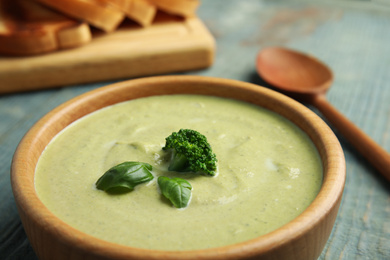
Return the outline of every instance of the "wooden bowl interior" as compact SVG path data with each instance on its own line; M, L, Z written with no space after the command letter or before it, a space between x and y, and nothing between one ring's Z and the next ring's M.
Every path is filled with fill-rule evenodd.
M38 256L42 259L153 259L246 259L264 257L296 259L313 259L319 256L329 236L337 214L345 181L345 164L342 150L336 137L323 121L311 111L302 105L285 96L270 90L247 83L231 80L192 76L164 76L126 81L95 90L75 98L54 109L34 125L21 142L14 156L11 172L11 180L15 198L21 219L29 239ZM261 106L282 115L297 125L307 133L319 151L324 166L324 180L320 192L312 204L299 217L277 230L256 239L235 245L218 248L192 251L170 252L132 248L111 243L89 236L69 226L57 218L44 206L35 193L34 180L35 167L42 152L53 137L72 122L92 112L109 105L137 98L155 95L168 95L171 94L192 94L213 95L241 100ZM296 251L298 245L306 249L300 252Z

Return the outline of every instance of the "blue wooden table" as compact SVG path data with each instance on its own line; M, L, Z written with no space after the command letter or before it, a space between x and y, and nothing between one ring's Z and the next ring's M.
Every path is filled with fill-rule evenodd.
M208 69L186 72L181 74L201 75L235 79L262 85L265 83L257 76L255 69L255 56L260 49L273 45L285 46L317 56L333 69L335 77L334 83L327 95L330 102L385 149L390 152L390 4L386 1L329 1L320 3L312 2L248 0L244 1L224 0L203 1L198 14L216 39L217 47L214 65ZM344 194L336 224L320 259L390 259L390 184L373 169L338 132L334 130L340 141L345 153L347 168L347 176ZM42 116L58 105L82 93L106 85L112 82L95 83L24 93L0 95L0 259L37 259L26 237L17 212L10 184L9 174L12 157L18 143L30 127Z

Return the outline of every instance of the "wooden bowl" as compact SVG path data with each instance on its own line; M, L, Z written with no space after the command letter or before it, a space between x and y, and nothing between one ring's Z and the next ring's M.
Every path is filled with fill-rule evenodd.
M16 151L12 163L11 176L12 186L19 213L27 235L39 259L142 259L146 260L153 259L258 259L317 259L324 247L335 221L342 195L345 179L345 162L342 149L336 137L327 125L313 112L299 103L281 94L259 86L233 80L195 76L162 76L125 81L100 88L77 97L61 105L39 120L23 138ZM223 247L190 251L162 251L133 248L104 241L83 233L68 225L52 214L37 197L34 185L34 173L37 162L43 150L55 135L75 120L100 108L124 101L148 96L178 93L212 95L237 99L252 103L276 112L293 122L309 135L319 152L323 163L324 178L320 192L310 206L300 215L291 222L272 232L249 241Z

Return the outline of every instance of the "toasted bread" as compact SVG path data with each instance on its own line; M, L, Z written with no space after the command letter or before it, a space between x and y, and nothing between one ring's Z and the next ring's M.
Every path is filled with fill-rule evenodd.
M112 5L108 0L35 0L50 7L58 11L76 19L87 22L89 24L106 32L110 32L116 29L123 20L125 16L123 11L119 10Z
M201 1L197 0L147 0L149 1L153 4L159 9L171 14L187 17L194 16L197 9Z
M156 6L152 4L147 0L106 0L109 2L120 10L122 10L128 18L143 26L149 26L152 22L155 16L157 10Z
M132 0L132 3L130 8L126 13L127 16L131 19L135 21L144 26L148 26L152 23L158 9L147 0Z
M75 47L87 43L91 40L91 32L87 24L70 18L49 9L37 3L26 0L0 0L0 54L7 55L28 55L39 54L54 51L60 49Z

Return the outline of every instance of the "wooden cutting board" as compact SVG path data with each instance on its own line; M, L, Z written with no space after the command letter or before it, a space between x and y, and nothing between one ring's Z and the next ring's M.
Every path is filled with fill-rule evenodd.
M72 85L77 84L119 79L184 71L205 68L211 65L214 59L215 45L214 39L200 19L196 17L182 19L172 19L157 21L151 27L142 28L131 24L121 26L117 31L107 34L95 32L93 40L88 44L77 48L60 51L42 55L27 57L0 57L0 94Z

